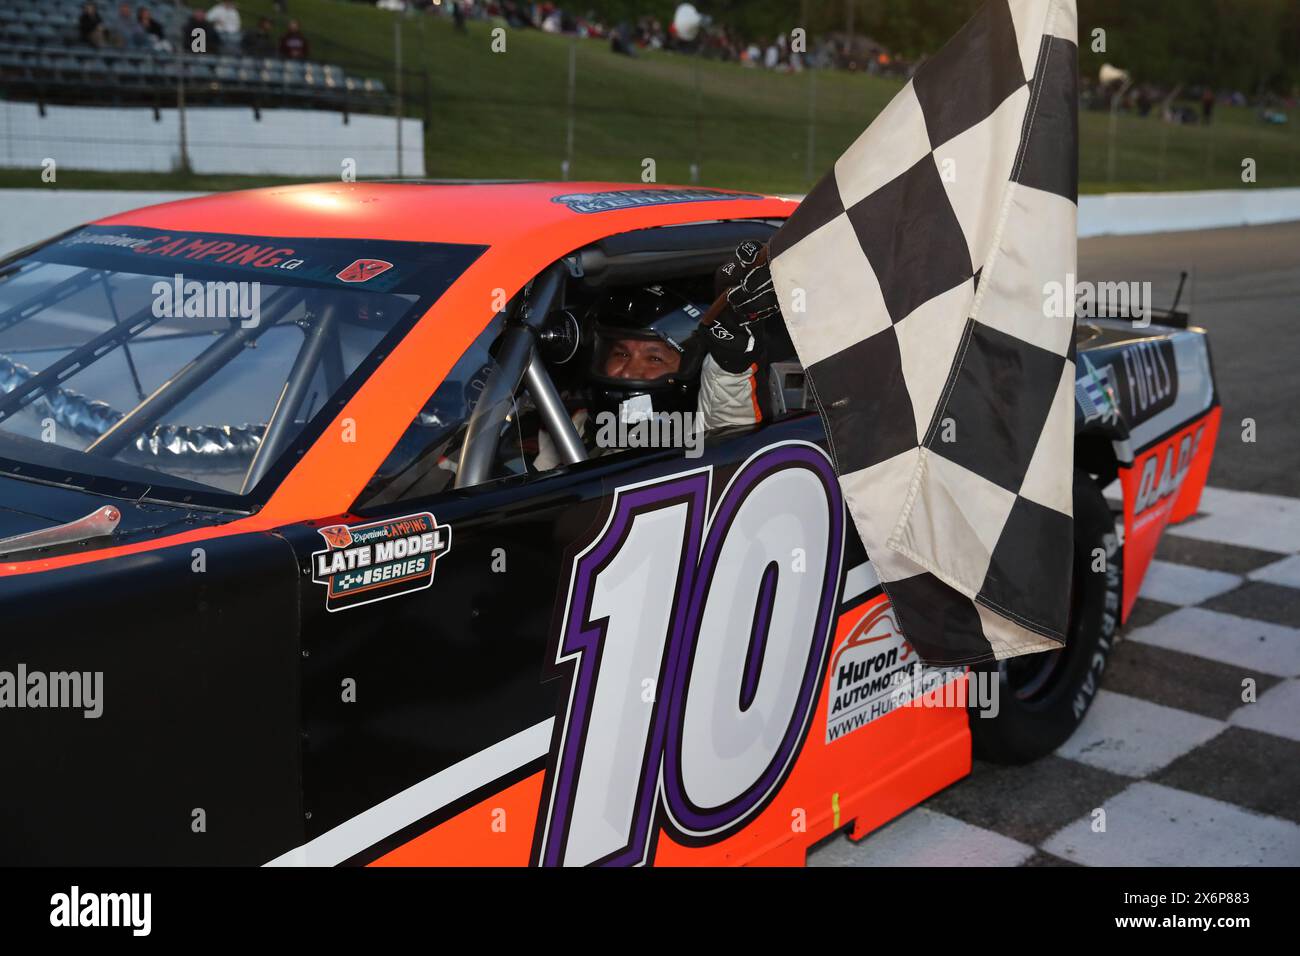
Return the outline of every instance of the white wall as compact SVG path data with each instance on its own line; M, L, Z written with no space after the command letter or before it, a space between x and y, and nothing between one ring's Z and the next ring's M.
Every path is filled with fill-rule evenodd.
M49 186L41 188L0 190L0 256L84 223L140 207L192 197L201 193L58 189ZM33 181L39 181L38 175L33 173Z
M1257 189L1250 185L1238 189L1194 192L1104 194L1080 197L1078 230L1080 237L1167 232L1263 224L1300 220L1300 189Z
M346 124L342 113L324 110L262 109L259 121L248 107L201 107L186 109L188 148L192 170L202 174L231 173L338 178L345 158L355 159L357 177L397 176L396 121L393 117L351 114ZM176 109L162 109L157 119L151 108L48 106L43 118L34 103L0 102L0 167L40 169L46 157L69 169L167 172L176 167L179 156L179 123ZM408 118L403 121L403 175L424 175L423 121Z

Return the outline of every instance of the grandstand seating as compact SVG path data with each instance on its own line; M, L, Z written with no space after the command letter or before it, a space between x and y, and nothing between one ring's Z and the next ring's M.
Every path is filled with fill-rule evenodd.
M350 76L339 65L266 57L251 57L236 52L178 57L175 53L136 48L94 47L79 42L77 23L83 0L5 0L0 12L0 93L9 98L57 102L165 105L174 95L179 74L184 71L187 100L204 103L318 107L363 111L387 108L388 95L383 83L376 78ZM190 12L164 0L133 0L130 7L148 6L168 37L176 38ZM109 27L116 16L117 3L98 2L99 14Z

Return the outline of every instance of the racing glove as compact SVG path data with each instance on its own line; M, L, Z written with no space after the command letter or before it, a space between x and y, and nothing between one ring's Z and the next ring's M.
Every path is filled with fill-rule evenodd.
M724 371L737 375L764 361L764 332L760 320L780 311L767 262L767 249L759 243L748 241L739 245L732 257L715 272L715 291L718 296L726 295L728 305L704 331L708 352Z
M769 264L767 247L753 241L745 241L737 247L731 259L720 267L715 274L715 295L726 293L730 310L740 321L749 323L779 312L779 304L774 288Z

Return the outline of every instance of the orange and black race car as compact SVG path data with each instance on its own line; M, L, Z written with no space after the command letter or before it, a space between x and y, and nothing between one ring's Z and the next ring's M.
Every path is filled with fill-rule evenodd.
M1214 446L1220 412L1203 332L1095 321L1078 327L1075 586L1068 647L976 673L926 670L899 631L845 510L819 418L778 315L753 378L753 421L704 431L697 442L630 442L597 455L576 424L592 350L588 316L612 296L649 287L708 308L714 271L742 241L765 241L795 207L779 198L706 189L598 184L354 183L267 189L181 201L111 217L0 262L0 747L8 783L0 793L0 861L12 863L400 864L801 863L809 845L842 827L860 837L970 771L972 748L1001 760L1030 760L1063 742L1086 712L1162 528L1195 512ZM1000 692L971 711L962 692L980 677ZM1117 478L1124 493L1121 529L1100 490Z

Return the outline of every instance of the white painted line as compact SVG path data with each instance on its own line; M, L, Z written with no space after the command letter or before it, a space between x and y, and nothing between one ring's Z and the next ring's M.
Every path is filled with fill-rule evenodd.
M324 833L305 844L265 864L269 866L335 866L405 827L544 755L549 749L554 721L551 717L476 754L418 783Z
M1018 866L1035 853L1034 848L1002 835L918 806L855 845L847 837L828 843L809 855L807 865L817 867L962 866Z
M1196 605L1236 588L1243 581L1239 576L1219 571L1203 569L1159 560L1151 561L1139 592L1140 596L1165 603L1183 606Z
M1203 493L1199 508L1206 515L1169 528L1170 533L1175 535L1289 554L1300 548L1300 499L1281 496L1206 487Z
M852 568L847 571L841 601L845 603L878 586L880 582L872 564L868 560Z
M1060 756L1125 776L1144 777L1166 766L1179 757L1216 736L1227 726L1223 722L1102 689L1082 722L1070 738L1055 751Z
M1220 488L1208 485L1204 490L1199 505L1199 510L1208 514L1221 515L1250 516L1264 509L1288 516L1293 520L1300 520L1300 497L1287 496Z
M1300 866L1300 827L1290 821L1258 814L1221 801L1146 782L1137 782L1105 803L1105 832L1094 832L1091 813L1059 830L1042 845L1044 850L1074 862L1096 866Z
M1247 671L1251 670L1282 677L1300 677L1300 630L1272 623L1254 620L1200 608L1182 608L1127 634L1128 640L1174 650L1222 662Z
M1288 679L1259 696L1257 702L1244 704L1229 717L1229 722L1233 725L1300 741L1300 681Z
M1252 580L1257 580L1290 587L1300 589L1300 555L1293 555L1250 572L1247 576Z

